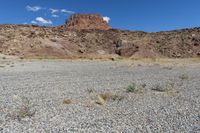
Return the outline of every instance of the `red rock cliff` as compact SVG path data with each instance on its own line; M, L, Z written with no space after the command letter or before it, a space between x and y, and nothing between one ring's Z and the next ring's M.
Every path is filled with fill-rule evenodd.
M110 28L107 22L103 20L103 17L99 15L95 14L75 14L71 16L66 22L66 24L67 28L72 29L80 30L85 29L93 29L106 30L110 29Z

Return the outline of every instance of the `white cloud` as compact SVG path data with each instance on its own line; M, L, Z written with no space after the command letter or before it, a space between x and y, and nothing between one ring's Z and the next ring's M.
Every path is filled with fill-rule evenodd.
M64 9L61 9L61 11L62 13L73 14L76 12Z
M52 21L51 20L47 20L41 17L37 17L36 20L37 21L40 23L45 24L52 24Z
M59 9L55 9L51 8L48 10L50 10L52 14L60 12L59 11Z
M105 16L104 18L103 16L103 20L107 22L108 24L111 19L110 18L110 17Z
M38 17L34 20L30 22L33 24L37 24L48 25L53 24L51 20L47 20L41 17Z
M30 22L33 24L37 24L37 22L33 20L33 21Z
M40 10L45 9L45 8L38 6L28 6L30 5L26 6L26 8L29 12L30 11L36 12Z
M52 13L52 17L57 18L59 17L59 15L53 14Z

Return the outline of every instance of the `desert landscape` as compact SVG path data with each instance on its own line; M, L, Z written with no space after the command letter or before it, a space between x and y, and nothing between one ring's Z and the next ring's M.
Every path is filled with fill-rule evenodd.
M189 60L174 60L167 60L162 59L158 60L127 60L113 61L91 60L23 60L13 61L13 59L5 59L1 61L0 74L1 89L0 102L0 132L43 132L124 132L128 133L137 132L190 132L195 133L199 132L199 121L200 117L199 113L200 105L200 87L200 63L199 59Z
M149 33L141 31L127 31L123 30L113 29L106 23L100 15L92 14L76 14L71 17L63 26L49 27L33 25L0 25L0 43L3 45L0 45L0 53L3 54L17 56L23 58L62 58L66 59L73 58L85 58L94 57L98 58L107 57L125 57L156 58L183 58L200 57L200 28L195 28L171 31L163 32Z
M142 132L149 133L200 133L200 28L196 28L158 32L129 31L116 29L112 29L103 19L100 15L94 14L75 14L70 17L64 25L51 27L46 26L28 25L0 25L0 132L5 133L64 133L68 132L81 133L134 133L138 133Z

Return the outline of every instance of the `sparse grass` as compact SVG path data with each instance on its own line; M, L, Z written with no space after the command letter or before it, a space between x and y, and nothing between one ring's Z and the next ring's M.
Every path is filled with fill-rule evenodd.
M175 85L172 81L172 83L168 83L163 85L155 85L155 86L151 88L151 90L165 94L167 94L169 96L176 96L179 92L180 91L176 90L174 86Z
M121 60L125 58L119 56L113 55L102 55L92 54L90 55L73 55L69 57L70 56L58 56L60 57L54 56L40 55L32 57L24 57L24 59L31 59L46 60L50 59L52 60L57 59L72 60L91 60L104 61L117 60Z
M3 57L1 58L5 60L6 58L7 57Z
M35 114L35 110L34 112L31 112L29 107L28 106L24 106L17 112L17 116L16 116L18 120L20 120L26 117L32 118L31 117Z
M16 119L20 121L24 118L28 117L30 118L34 116L36 112L36 111L33 107L33 105L28 98L25 97L21 98L18 97L14 100L18 99L19 101L19 98L22 103L17 109L10 114L11 118Z
M115 101L122 101L124 98L124 96L117 95L113 95L112 100Z
M162 86L157 84L156 86L155 84L155 86L151 88L151 90L160 92L164 92L168 90L166 88Z
M132 93L138 91L138 88L136 84L134 83L130 84L126 89L126 90L128 93Z
M98 98L96 102L96 103L100 105L104 105L105 103L105 101L118 101L119 102L123 100L124 98L125 97L116 94L108 93L103 93L105 94L100 94L99 93Z
M164 58L158 58L154 59L148 58L142 58L132 57L128 59L125 60L128 62L134 62L134 63L137 67L137 64L142 64L143 66L147 65L151 65L158 64L161 66L165 67L168 66L172 67L176 66L180 66L181 67L187 65L185 66L193 64L195 65L199 65L200 63L200 59L198 58L184 58L180 59ZM170 67L169 69L171 69Z
M90 94L94 92L94 90L92 89L87 89L87 92Z
M116 100L120 101L125 97L114 94L110 93L103 93L105 94L100 94L101 97L105 100L109 100L116 101Z
M134 83L130 84L127 88L126 86L126 92L129 93L143 93L144 91L145 86L146 88L146 84L145 83L138 86Z
M182 74L182 75L178 77L182 80L188 80L189 78L189 76L185 74Z
M167 83L163 85L159 84L157 84L151 88L151 90L159 92L168 92L172 90L173 90L174 86L174 83Z
M4 68L6 66L0 65L0 68Z

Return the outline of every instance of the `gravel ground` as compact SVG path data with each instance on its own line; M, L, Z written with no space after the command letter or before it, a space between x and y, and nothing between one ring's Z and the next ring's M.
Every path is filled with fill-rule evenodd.
M74 61L52 60L44 60L38 61L22 61L0 65L0 132L27 133L41 133L46 132L59 133L67 132L84 133L112 133L138 133L142 132L153 133L177 132L184 133L195 133L200 132L200 65L192 65L164 67L161 65L142 65L130 66L120 62L114 61ZM105 99L105 103L102 105L97 104L98 96L104 93L119 97L115 99ZM131 93L126 91L127 86L133 83L136 84L137 91Z

